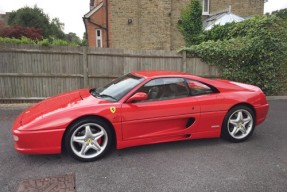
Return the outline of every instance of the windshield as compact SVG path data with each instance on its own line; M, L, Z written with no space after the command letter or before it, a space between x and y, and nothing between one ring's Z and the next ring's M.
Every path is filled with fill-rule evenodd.
M100 98L102 98L113 101L118 101L125 95L144 80L144 78L138 77L131 74L128 74L126 75L116 79L107 85L101 88L93 89L89 92L94 96Z

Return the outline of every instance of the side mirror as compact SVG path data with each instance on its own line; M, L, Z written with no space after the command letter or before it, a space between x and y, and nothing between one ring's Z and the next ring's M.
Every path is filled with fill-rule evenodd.
M148 99L148 95L146 93L142 92L139 92L130 97L127 101L127 103L131 103L135 101L143 101Z

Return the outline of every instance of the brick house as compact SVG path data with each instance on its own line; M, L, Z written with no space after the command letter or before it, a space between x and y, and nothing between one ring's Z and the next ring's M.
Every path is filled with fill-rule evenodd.
M181 11L191 0L106 0L90 0L90 11L83 18L88 37L88 43L89 47L105 47L114 48L137 49L149 49L170 50L174 50L185 45L183 38L177 28L177 24L179 20ZM202 0L203 10L203 18L206 18L214 14L228 10L231 8L233 13L239 16L244 17L259 15L263 15L264 9L264 0Z

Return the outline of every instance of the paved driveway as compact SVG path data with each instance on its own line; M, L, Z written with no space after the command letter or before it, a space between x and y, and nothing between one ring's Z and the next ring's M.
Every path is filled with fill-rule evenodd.
M48 155L34 156L18 154L14 151L10 128L15 118L23 109L18 107L1 107L0 112L0 171L0 191L16 191L19 183L22 179L64 175L74 173L76 177L76 190L81 192L98 191L168 191L279 191L287 191L287 100L270 101L271 106L268 119L258 127L251 139L245 143L234 144L218 139L195 140L130 148L112 152L102 160L90 163L80 163L65 155Z

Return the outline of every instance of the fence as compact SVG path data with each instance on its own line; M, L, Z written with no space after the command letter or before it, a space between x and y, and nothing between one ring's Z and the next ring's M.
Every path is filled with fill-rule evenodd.
M0 102L30 101L43 99L47 97L71 90L87 87L99 87L104 85L113 79L129 72L137 70L166 70L183 71L197 75L207 77L218 77L219 73L216 67L210 66L204 63L198 58L187 58L185 53L178 53L174 51L146 50L101 49L94 49L83 47L46 47L35 45L12 45L0 44Z

